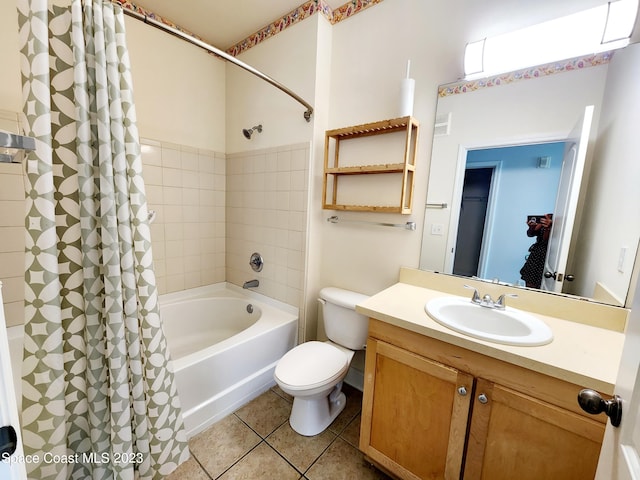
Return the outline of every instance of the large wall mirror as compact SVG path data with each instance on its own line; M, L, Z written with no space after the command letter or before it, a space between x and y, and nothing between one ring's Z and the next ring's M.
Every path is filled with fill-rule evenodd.
M443 85L439 91L426 205L420 268L443 273L467 276L584 297L619 306L627 305L630 287L637 279L634 270L640 237L640 135L636 132L640 121L640 45L634 44L612 54L602 54L471 82ZM546 244L538 284L531 283L521 270L529 258L537 256L534 245L543 230ZM529 218L552 214L550 224L530 229Z

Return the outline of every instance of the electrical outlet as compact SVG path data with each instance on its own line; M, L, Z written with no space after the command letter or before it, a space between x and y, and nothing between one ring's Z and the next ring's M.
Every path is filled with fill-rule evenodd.
M431 229L431 234L434 235L443 235L444 227L444 225L442 224L432 224Z

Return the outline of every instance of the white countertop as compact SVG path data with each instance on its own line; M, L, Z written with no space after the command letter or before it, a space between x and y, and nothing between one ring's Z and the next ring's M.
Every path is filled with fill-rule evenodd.
M545 322L553 331L554 339L550 344L532 347L503 345L473 338L449 329L430 318L424 308L426 302L434 298L453 295L438 291L403 283L397 283L357 305L356 311L381 321L519 366L608 394L613 394L624 341L624 334L614 331L534 313L531 313Z

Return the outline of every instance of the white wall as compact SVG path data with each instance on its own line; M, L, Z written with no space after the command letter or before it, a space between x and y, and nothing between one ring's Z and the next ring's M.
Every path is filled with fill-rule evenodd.
M15 112L20 112L22 108L21 87L18 44L18 18L16 6L16 2L12 1L4 1L0 3L0 65L3 65L0 69L0 110L5 110Z
M226 63L201 49L132 18L126 17L127 42L131 59L138 126L141 137L225 153Z
M304 302L305 323L302 328L301 340L308 340L317 338L319 312L317 298L317 293L325 285L321 283L320 274L323 265L322 238L320 233L325 223L325 212L316 207L318 198L322 195L323 160L325 131L328 129L329 105L331 90L331 66L333 35L333 26L320 14L318 18L317 54L315 78L315 106L313 136L311 149L308 208L308 225L306 255L305 295Z
M640 177L640 163L638 157L640 142L637 129L640 124L640 90L637 85L640 74L640 44L635 44L615 54L608 70L604 105L599 124L599 135L591 175L590 194L584 207L587 212L581 233L580 244L583 248L575 265L581 265L584 269L576 272L578 288L592 287L598 282L624 303L632 274L640 232L638 221L638 207L640 203L640 191L637 182ZM618 269L620 250L626 246L627 250L622 266ZM616 238L616 243L612 245L612 238Z
M226 154L310 141L314 122L306 122L303 116L305 107L292 98L266 82L234 65L227 64L226 90L227 108L226 114L227 142ZM317 31L318 15L298 23L241 54L238 58L279 82L313 105L315 88ZM263 132L254 134L250 141L242 135L242 128L249 128L262 123Z
M407 0L395 0L382 3L333 26L331 77L331 93L329 105L329 129L399 117L400 80L405 76L407 60L411 59L411 75L416 81L414 114L421 123L417 157L417 178L414 194L414 215L340 212L340 218L379 222L403 223L407 221L420 221L421 199L425 198L426 176L428 169L432 120L436 100L435 89L441 79L434 75L434 67L440 59L430 57L424 49L428 45L437 46L438 31L429 27L429 8L439 8L432 3ZM371 227L342 224L335 225L324 222L319 225L322 259L318 281L323 285L333 285L368 294L372 294L395 282L400 266L417 266L420 242L419 232L380 227ZM321 210L321 199L319 195L312 203L325 219L336 212ZM451 50L451 44L442 44L443 50ZM321 158L316 168L322 171ZM400 184L389 188L400 188ZM454 70L448 68L451 76Z

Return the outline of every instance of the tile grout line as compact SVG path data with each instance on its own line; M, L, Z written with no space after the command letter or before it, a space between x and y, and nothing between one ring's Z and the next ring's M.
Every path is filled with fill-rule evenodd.
M218 479L220 478L246 457L258 447L264 440L262 440L259 442L247 452L243 455L231 465L223 471L217 476L214 478Z
M262 440L250 450L227 469L220 475L222 475L251 453L254 450L262 443L264 443L270 448L279 456L298 473L302 476L305 474L302 472L285 457L273 446L266 439L277 430L289 420L288 418L280 424L267 435L263 437L263 436L254 429L234 412L233 415L257 435Z
M274 447L270 444L268 443L266 438L262 441L268 446L296 471L299 475L304 476L304 473L302 472L294 465L281 453Z
M196 462L200 467L200 468L210 480L214 480L213 478L199 460L193 451L189 448L189 453L190 451L191 456Z
M336 435L329 444L317 457L309 466L303 473L306 479L306 475L309 471L320 459L335 442L339 438L348 445L352 446L348 441L341 437L342 434L358 415L360 412L359 410L346 424Z
M309 471L322 457L336 440L339 436L340 435L336 435L323 451L317 457L302 474L307 479L306 475Z
M303 472L299 469L288 460L285 456L269 443L268 438L271 435L289 420L289 418L279 424L270 432L265 437L257 431L235 412L231 414L244 425L257 435L260 440L259 442L227 468L214 478L219 479L231 469L253 452L263 442L288 464L297 473L301 476L300 479L307 478L306 475L309 471L320 459L336 441L339 438L349 446L358 449L341 436L362 411L358 410L345 424L340 430L332 431L329 427L328 430L335 435L330 442L307 468ZM202 464L194 453L190 450L191 455L210 480L215 480ZM279 393L270 389L264 392L270 391L282 399L290 403L287 399L278 394Z

